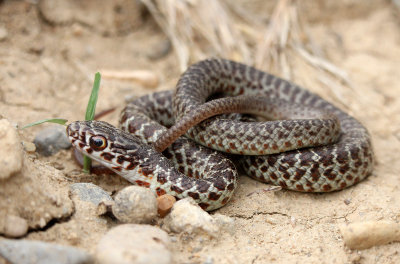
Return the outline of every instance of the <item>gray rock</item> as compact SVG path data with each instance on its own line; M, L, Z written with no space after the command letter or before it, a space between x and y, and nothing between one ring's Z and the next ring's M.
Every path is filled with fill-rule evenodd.
M56 153L62 149L66 149L70 148L71 144L66 134L65 127L61 126L52 126L40 131L36 136L34 140L35 145L38 153L44 156L50 156Z
M120 191L115 197L115 202L112 207L112 211L115 217L122 222L127 223L148 223L154 219L157 215L157 201L154 193L149 189L143 187L135 186L128 186Z
M27 264L34 264L38 263L43 264L51 264L55 263L62 264L69 264L92 263L92 257L84 251L74 247L66 246L38 241L24 240L18 240L4 239L0 241L0 255L8 261L12 263Z
M103 201L113 201L109 194L104 190L98 186L94 184L90 183L75 183L70 185L70 190L71 194L76 195L77 195L80 200L90 202L97 206L98 205Z
M100 241L96 249L96 256L97 262L101 264L112 263L116 263L123 264L127 263L144 264L167 264L172 262L171 253L169 249L170 244L170 240L166 232L156 227L148 225L128 224L124 224L111 229Z
M16 129L12 125L7 119L0 119L0 169L0 179L6 179L15 174L21 170L23 165L23 154L22 149L18 135Z

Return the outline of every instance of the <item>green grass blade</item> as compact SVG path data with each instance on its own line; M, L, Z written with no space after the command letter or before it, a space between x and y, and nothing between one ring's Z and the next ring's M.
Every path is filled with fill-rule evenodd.
M93 120L95 115L95 111L97 102L100 85L101 76L99 72L96 72L94 82L92 90L88 103L87 110L86 108L85 120ZM86 174L90 172L91 163L91 159L89 157L85 156L84 157L83 170Z
M48 122L49 123L55 123L63 125L65 125L68 120L64 119L56 118L48 118L50 119L45 119L28 124L22 127L21 129L23 129L34 126L44 123Z
M95 110L97 102L101 76L99 72L96 72L94 82L91 94L86 111L85 118L85 120L93 120L95 115Z

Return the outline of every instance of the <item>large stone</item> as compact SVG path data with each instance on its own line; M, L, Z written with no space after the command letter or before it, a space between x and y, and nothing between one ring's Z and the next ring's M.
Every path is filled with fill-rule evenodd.
M68 195L68 186L65 182L63 174L59 171L38 161L32 161L25 157L21 171L16 174L12 177L6 180L0 181L0 193L3 199L0 199L0 234L10 233L10 224L8 220L9 215L13 215L26 220L29 228L34 229L45 227L49 221L56 219L62 220L70 216L73 211L73 204Z

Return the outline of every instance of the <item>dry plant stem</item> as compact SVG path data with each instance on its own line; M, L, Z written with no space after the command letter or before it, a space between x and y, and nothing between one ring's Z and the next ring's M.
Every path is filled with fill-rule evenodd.
M142 0L156 21L164 32L170 39L176 53L178 57L180 68L182 72L188 67L191 59L194 60L204 59L209 54L217 54L222 57L231 58L250 63L250 50L240 30L236 27L234 19L222 1L218 0L210 1L206 0L190 1L178 1Z
M312 54L307 51L302 47L299 45L294 45L294 49L298 52L298 54L315 67L320 68L332 74L348 84L350 83L350 81L347 73L326 60L322 58L316 56Z
M113 79L122 80L133 81L138 83L146 87L150 88L154 88L158 86L159 82L159 78L154 72L146 70L139 70L125 71L105 70L101 70L104 79Z
M344 239L345 244L351 249L366 249L374 246L387 244L396 241L400 241L400 224L394 222L388 221L367 221L365 222L353 223L348 225L344 225L340 227L341 232Z
M271 20L262 40L258 44L256 51L256 56L255 66L262 69L269 68L274 64L278 62L278 54L283 51L286 46L289 37L290 21L290 9L293 8L291 0L280 0L272 15Z
M179 61L180 72L184 72L191 62L203 59L211 54L215 54L221 57L245 62L258 68L277 73L287 79L292 79L294 68L298 67L292 58L296 55L316 70L309 73L310 76L316 75L318 80L326 78L333 74L333 79L338 79L348 85L350 84L349 78L345 72L323 58L322 50L315 45L302 26L301 16L297 15L299 2L292 0L279 0L272 14L268 27L264 30L263 22L259 18L250 16L236 3L217 0L211 1L203 0L191 1L187 0L173 1L151 0L142 0L160 27L170 39ZM251 45L257 47L254 55L250 54ZM324 85L332 86L325 81ZM345 104L339 97L338 101Z
M269 69L276 67L276 71L286 78L291 80L292 70L293 66L289 65L292 60L287 59L296 55L318 71L315 73L310 73L310 75L317 75L317 80L323 80L332 79L331 76L336 79L343 82L347 85L352 85L346 72L340 69L322 57L321 49L317 48L315 44L311 42L311 38L302 27L301 19L298 15L296 1L292 0L280 0L277 5L273 13L268 27L265 32L263 39L257 44L256 59L255 65L260 68ZM323 84L328 85L331 89L337 93L343 93L343 89L341 86L339 91L335 91L338 85L336 80L329 82L323 82ZM345 105L343 97L337 96L335 99ZM311 47L310 51L305 47Z

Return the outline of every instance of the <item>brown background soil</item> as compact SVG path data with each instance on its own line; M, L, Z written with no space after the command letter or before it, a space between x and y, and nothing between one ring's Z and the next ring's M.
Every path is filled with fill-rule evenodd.
M400 162L398 156L400 148L400 43L399 10L389 1L343 1L307 1L298 13L305 18L308 31L334 64L348 73L351 84L343 90L330 89L312 80L299 69L292 79L341 107L362 122L371 132L377 161L374 173L365 181L343 191L326 194L306 194L288 191L271 192L265 191L266 185L241 176L239 186L232 201L218 212L236 219L235 229L212 241L179 237L172 248L176 263L201 263L211 256L215 263L391 263L400 263L400 242L360 251L351 251L344 246L338 227L344 223L372 220L400 221ZM139 96L157 90L172 89L181 73L173 50L165 56L155 54L166 44L166 37L147 13L142 18L136 6L123 6L118 24L109 23L108 12L102 4L88 15L82 12L53 13L53 17L43 14L35 1L2 1L0 5L0 26L9 33L0 43L0 114L16 124L22 125L45 118L59 117L71 120L82 120L91 88L94 72L106 69L119 71L132 70L150 70L160 77L160 86L150 90L135 82L103 79L97 110L104 110L115 106L118 110L103 119L117 126L118 115L128 97ZM27 238L76 245L92 252L99 238L107 229L99 222L74 219L74 223L59 223L43 231L31 231ZM69 151L62 151L49 158L30 153L33 162L54 167L64 175L54 187L54 191L67 189L71 182L92 182L113 193L128 183L116 176L90 176L82 174L72 159ZM254 15L270 12L271 8L261 0L239 1ZM23 141L31 141L42 126L20 131Z

